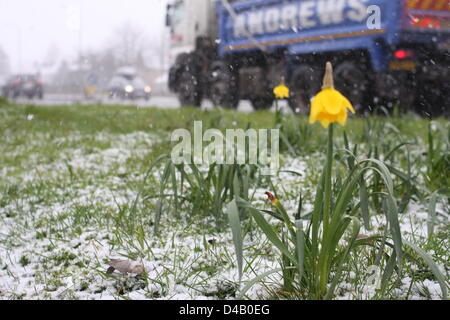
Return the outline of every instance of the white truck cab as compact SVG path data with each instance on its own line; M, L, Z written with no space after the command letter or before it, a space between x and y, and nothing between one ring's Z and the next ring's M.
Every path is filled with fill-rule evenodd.
M171 66L175 61L177 56L183 53L189 53L195 50L198 38L206 38L215 39L217 35L216 10L215 8L217 0L170 0L167 6L167 13L166 24L170 29L171 38L170 47L170 60Z

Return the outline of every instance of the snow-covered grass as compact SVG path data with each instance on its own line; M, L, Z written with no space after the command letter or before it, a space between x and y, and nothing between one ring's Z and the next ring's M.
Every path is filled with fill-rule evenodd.
M267 128L273 126L273 116L267 112L248 114L220 111L135 109L128 107L41 107L0 105L0 299L231 299L236 297L239 287L235 251L230 230L224 223L218 229L215 219L206 209L195 213L189 201L183 202L177 215L168 201L164 207L159 234L155 234L153 229L163 167L155 167L144 184L144 177L153 160L170 150L169 136L172 130L179 128L192 128L193 120L204 120L204 127L224 128L245 127ZM428 238L429 196L435 183L426 180L427 146L426 121L409 117L390 121L400 137L413 144L392 161L398 169L407 170L406 154L411 155L410 169L421 191L413 194L400 220L403 237L424 249L433 257L442 273L449 279L449 249L448 199L443 196L439 198L433 236ZM303 194L304 212L310 211L320 172L325 135L314 127L310 133L311 140L298 156L289 155L287 151L282 156L282 172L270 180L289 212L296 212L299 194ZM440 288L430 271L420 263L405 264L401 275L394 274L384 298L395 299L441 299ZM279 266L278 253L250 219L243 222L245 233L243 283ZM362 248L360 254L352 256L337 290L337 299L369 299L375 296L373 290L366 288L368 272L374 252ZM249 298L293 298L280 292L281 274L273 274L251 288L245 295ZM139 262L146 271L140 275L107 273L108 261L115 258ZM347 130L350 140L359 143L361 149L368 150L372 142L365 136L364 121L355 119ZM273 188L265 181L251 186L252 204L262 209L271 210L264 193ZM371 208L371 230L364 230L368 235L385 228L384 217ZM392 146L386 137L385 144L381 143L379 152L385 155ZM444 178L440 189L449 189ZM399 188L399 199L407 190ZM276 226L276 219L268 219Z

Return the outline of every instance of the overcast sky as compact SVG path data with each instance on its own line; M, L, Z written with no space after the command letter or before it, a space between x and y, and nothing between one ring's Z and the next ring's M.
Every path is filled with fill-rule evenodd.
M9 56L13 72L28 72L33 71L33 65L35 61L42 62L49 51L58 48L61 57L75 57L78 52L80 35L83 50L102 48L118 26L129 21L145 31L150 39L161 42L161 36L164 30L166 0L0 0L0 46ZM77 16L81 12L81 21Z

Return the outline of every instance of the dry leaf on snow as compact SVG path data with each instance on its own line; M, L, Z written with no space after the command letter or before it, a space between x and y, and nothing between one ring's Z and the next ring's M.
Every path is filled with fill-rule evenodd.
M117 270L123 274L128 274L128 273L140 275L144 272L144 267L140 264L139 263L128 260L116 259L111 259L109 263L109 267L107 271L108 274L110 274Z

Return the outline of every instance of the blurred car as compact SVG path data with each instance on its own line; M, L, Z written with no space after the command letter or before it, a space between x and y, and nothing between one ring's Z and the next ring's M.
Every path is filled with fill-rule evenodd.
M107 89L108 94L110 98L133 99L142 99L149 100L151 95L152 90L150 86L148 85L139 77L134 69L129 67L124 67L117 70L115 74L109 83Z
M9 78L6 82L2 88L2 95L6 97L15 98L22 96L31 99L35 97L42 99L44 95L44 90L42 82L38 76L25 74L23 75L15 75Z

